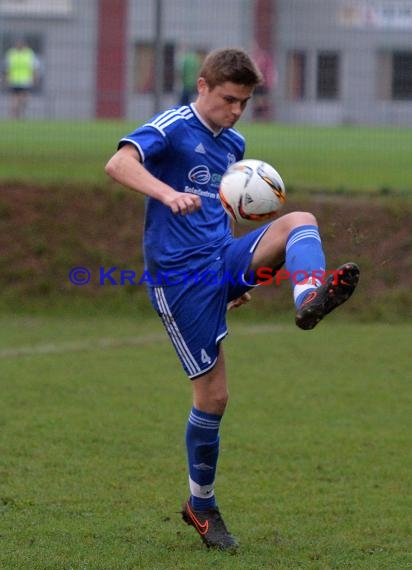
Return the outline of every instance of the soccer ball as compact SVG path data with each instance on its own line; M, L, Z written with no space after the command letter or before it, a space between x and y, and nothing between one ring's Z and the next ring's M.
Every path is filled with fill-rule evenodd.
M222 177L219 189L219 196L223 207L229 216L236 222L242 224L265 221L276 218L286 199L285 187L282 179L278 172L270 165L264 161L253 159L245 159L232 164Z

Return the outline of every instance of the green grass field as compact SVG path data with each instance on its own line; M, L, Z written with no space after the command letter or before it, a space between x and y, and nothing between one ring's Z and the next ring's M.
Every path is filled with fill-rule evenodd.
M273 164L282 175L289 189L305 189L351 191L396 191L404 193L412 192L412 170L409 165L412 154L412 133L410 129L352 127L325 127L240 123L238 128L247 138L247 156L261 158ZM17 124L12 121L1 121L0 154L2 158L0 165L0 180L65 184L69 182L101 184L107 180L103 171L104 164L115 150L119 138L135 128L136 124L112 121L88 122L61 122L29 121Z
M406 312L401 321L384 322L392 305L385 303L398 286L389 270L389 254L404 261L410 250L410 239L394 225L399 236L378 269L393 287L370 312L378 320L362 322L350 309L341 308L311 333L295 328L291 306L280 315L256 302L229 316L231 334L225 341L231 398L222 426L217 496L228 526L242 542L237 556L205 550L196 533L181 522L178 511L188 492L184 432L191 401L190 384L183 373L162 328L143 295L137 299L105 290L106 296L77 296L67 289L67 270L82 246L100 266L118 252L107 243L128 243L136 221L122 215L123 192L113 192L113 201L101 199L109 183L102 169L118 139L136 125L117 122L75 123L1 121L0 184L12 182L0 211L0 226L14 250L3 257L4 286L0 303L0 570L160 570L224 569L397 570L412 568L412 438L410 364L411 325ZM382 212L408 212L412 190L412 130L402 129L310 127L240 124L248 142L247 156L267 160L279 168L290 191L322 190L354 193L393 194L378 199L392 206L380 212L380 227L391 228ZM356 253L363 261L360 298L367 300L375 244L358 229ZM35 187L48 184L53 193L27 204L20 182ZM109 218L120 232L107 241L94 222ZM59 192L71 192L76 199L70 212L60 205ZM89 191L87 200L79 197L79 189ZM33 286L40 281L42 294Z
M217 494L228 524L242 545L236 557L206 550L194 532L180 521L177 512L187 493L184 444L184 429L190 403L190 389L158 321L104 315L87 318L66 315L3 316L0 321L1 398L0 403L0 567L9 570L81 570L226 568L231 569L402 569L412 567L411 530L411 392L408 378L411 325L341 324L336 314L312 332L304 333L287 321L250 324L247 317L230 316L231 334L225 342L232 399L223 424Z

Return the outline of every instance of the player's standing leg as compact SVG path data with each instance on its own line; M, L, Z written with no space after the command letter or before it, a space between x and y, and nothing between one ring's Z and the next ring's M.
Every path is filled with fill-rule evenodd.
M182 516L186 523L194 527L208 547L232 551L236 549L239 544L226 527L216 503L214 488L219 451L219 427L228 399L228 394L223 349L220 344L218 360L211 371L192 381L193 391L193 406L187 423L186 440L188 458L190 497L183 507Z

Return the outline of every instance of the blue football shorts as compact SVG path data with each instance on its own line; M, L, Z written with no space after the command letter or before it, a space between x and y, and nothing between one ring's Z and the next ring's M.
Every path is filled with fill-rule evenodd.
M236 299L255 286L254 282L246 277L255 249L270 224L267 224L226 244L211 263L201 271L181 280L178 284L148 287L151 302L161 319L186 373L190 379L195 379L213 368L217 360L220 341L228 334L226 321L227 303Z

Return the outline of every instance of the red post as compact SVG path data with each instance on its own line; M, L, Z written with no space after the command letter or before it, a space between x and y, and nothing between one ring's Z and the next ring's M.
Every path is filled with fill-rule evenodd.
M254 39L261 49L271 52L274 46L275 24L274 20L275 14L275 0L255 0L254 32Z
M128 2L124 0L98 0L98 30L96 84L96 95L95 114L97 118L123 118L125 109L126 63L127 28L127 8Z

